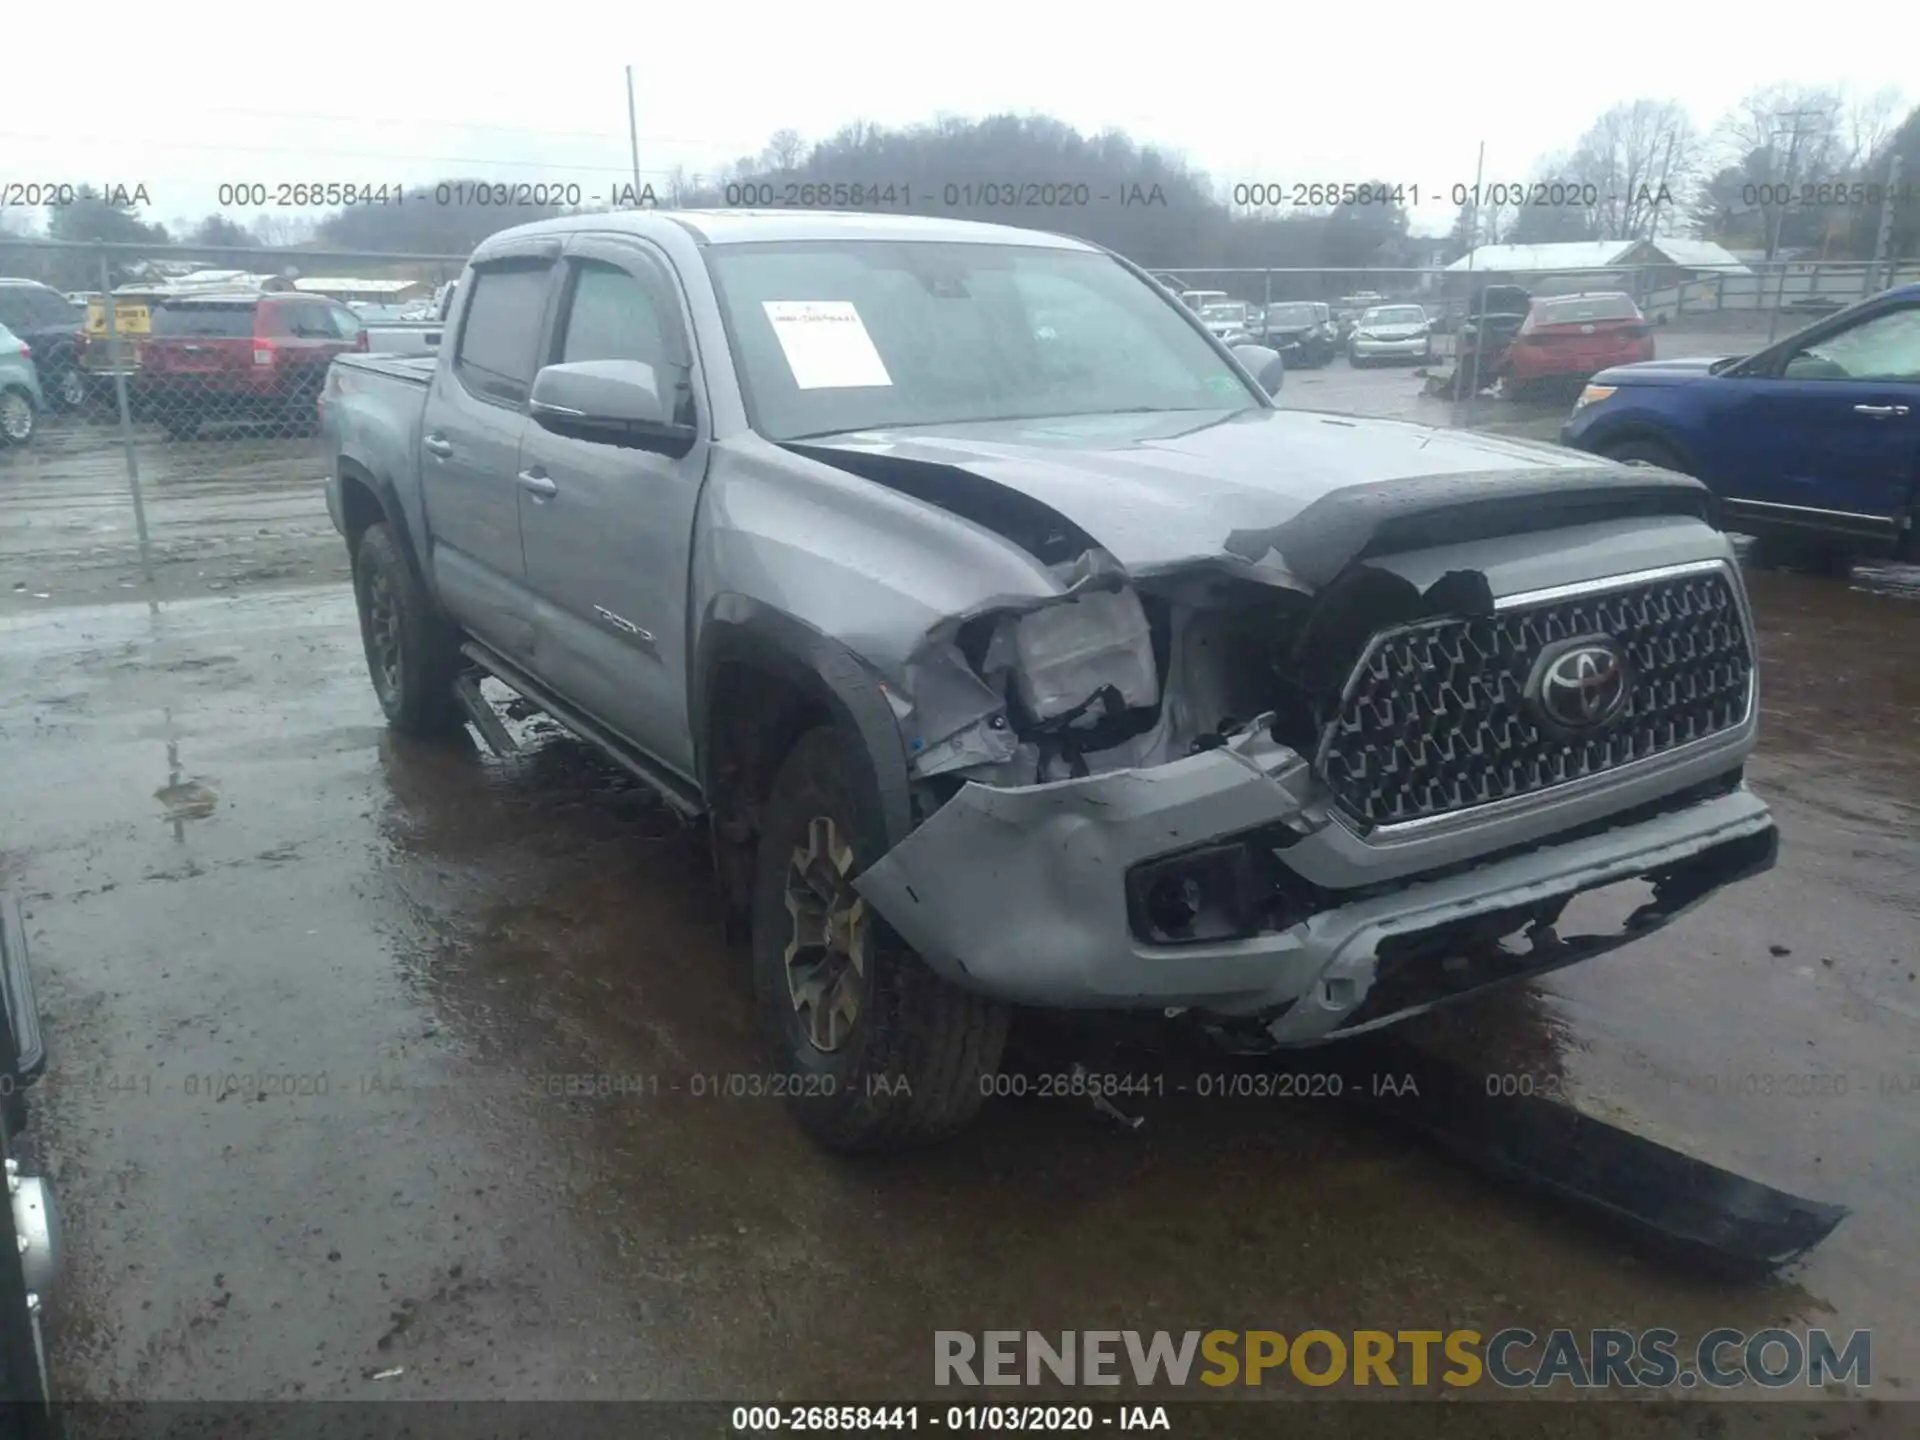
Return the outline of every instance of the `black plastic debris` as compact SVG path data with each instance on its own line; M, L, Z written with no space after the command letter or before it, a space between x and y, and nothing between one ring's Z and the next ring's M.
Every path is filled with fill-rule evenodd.
M1850 1212L1846 1207L1799 1197L1708 1163L1541 1095L1488 1095L1485 1075L1385 1038L1363 1037L1315 1052L1309 1064L1321 1070L1333 1059L1346 1078L1345 1092L1374 1113L1425 1135L1440 1146L1506 1182L1572 1205L1659 1252L1721 1275L1749 1278L1769 1273L1820 1244Z

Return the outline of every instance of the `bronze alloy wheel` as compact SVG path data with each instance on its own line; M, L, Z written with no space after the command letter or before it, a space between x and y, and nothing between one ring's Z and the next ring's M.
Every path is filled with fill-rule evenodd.
M785 904L792 923L784 955L789 995L809 1041L820 1052L834 1053L845 1043L859 1017L868 979L871 930L867 906L848 880L855 854L830 817L816 816L809 821L806 846L793 849L785 889Z
M400 694L402 679L402 630L400 613L386 575L376 567L371 569L367 579L367 634L369 653L383 698L391 700Z

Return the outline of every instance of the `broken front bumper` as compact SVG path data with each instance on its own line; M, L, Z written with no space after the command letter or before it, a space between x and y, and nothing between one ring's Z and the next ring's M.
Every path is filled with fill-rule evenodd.
M1015 1002L1059 1008L1189 1008L1224 1016L1258 1017L1276 1043L1301 1044L1386 1024L1492 983L1542 973L1640 938L1726 884L1771 867L1778 841L1768 809L1732 773L1738 754L1719 755L1719 774L1678 793L1674 773L1664 775L1666 795L1634 795L1634 809L1607 815L1629 787L1550 807L1530 825L1498 828L1503 849L1450 863L1434 852L1410 875L1403 862L1384 858L1373 877L1349 862L1356 851L1376 850L1337 821L1322 820L1310 835L1288 828L1311 811L1308 769L1291 750L1265 743L1214 750L1160 767L1014 789L969 785L861 876L856 887L931 966L957 984ZM1136 867L1251 835L1246 848L1279 856L1287 902L1302 918L1237 938L1158 943L1143 938ZM1613 934L1562 938L1551 927L1561 904L1575 894L1634 878L1653 881L1656 895ZM1523 930L1531 946L1516 955L1495 942ZM1338 875L1333 889L1310 877Z

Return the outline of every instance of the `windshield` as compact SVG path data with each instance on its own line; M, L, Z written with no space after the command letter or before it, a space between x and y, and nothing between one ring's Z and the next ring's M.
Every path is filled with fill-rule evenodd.
M1268 310L1267 319L1268 325L1308 326L1319 322L1321 308L1309 303L1276 304Z
M1613 293L1538 300L1533 302L1536 322L1540 324L1559 324L1589 322L1601 320L1624 320L1637 321L1642 318L1631 297L1623 293Z
M1106 254L1008 245L835 241L713 246L708 261L733 345L738 374L756 430L776 441L876 428L1096 413L1252 409L1263 404L1205 338L1160 294Z
M1213 321L1244 321L1247 317L1249 308L1246 304L1232 303L1219 303L1205 306L1200 313L1204 320Z
M1361 324L1368 326L1392 326L1424 323L1426 318L1423 310L1416 306L1388 306L1368 309L1361 318Z

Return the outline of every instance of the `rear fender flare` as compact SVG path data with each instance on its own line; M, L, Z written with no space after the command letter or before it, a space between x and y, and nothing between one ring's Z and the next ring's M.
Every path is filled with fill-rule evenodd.
M378 476L356 461L344 458L338 462L338 478L342 487L350 481L369 491L379 507L382 519L394 533L407 564L429 595L434 593L426 572L424 558L415 544L404 508L391 481Z

